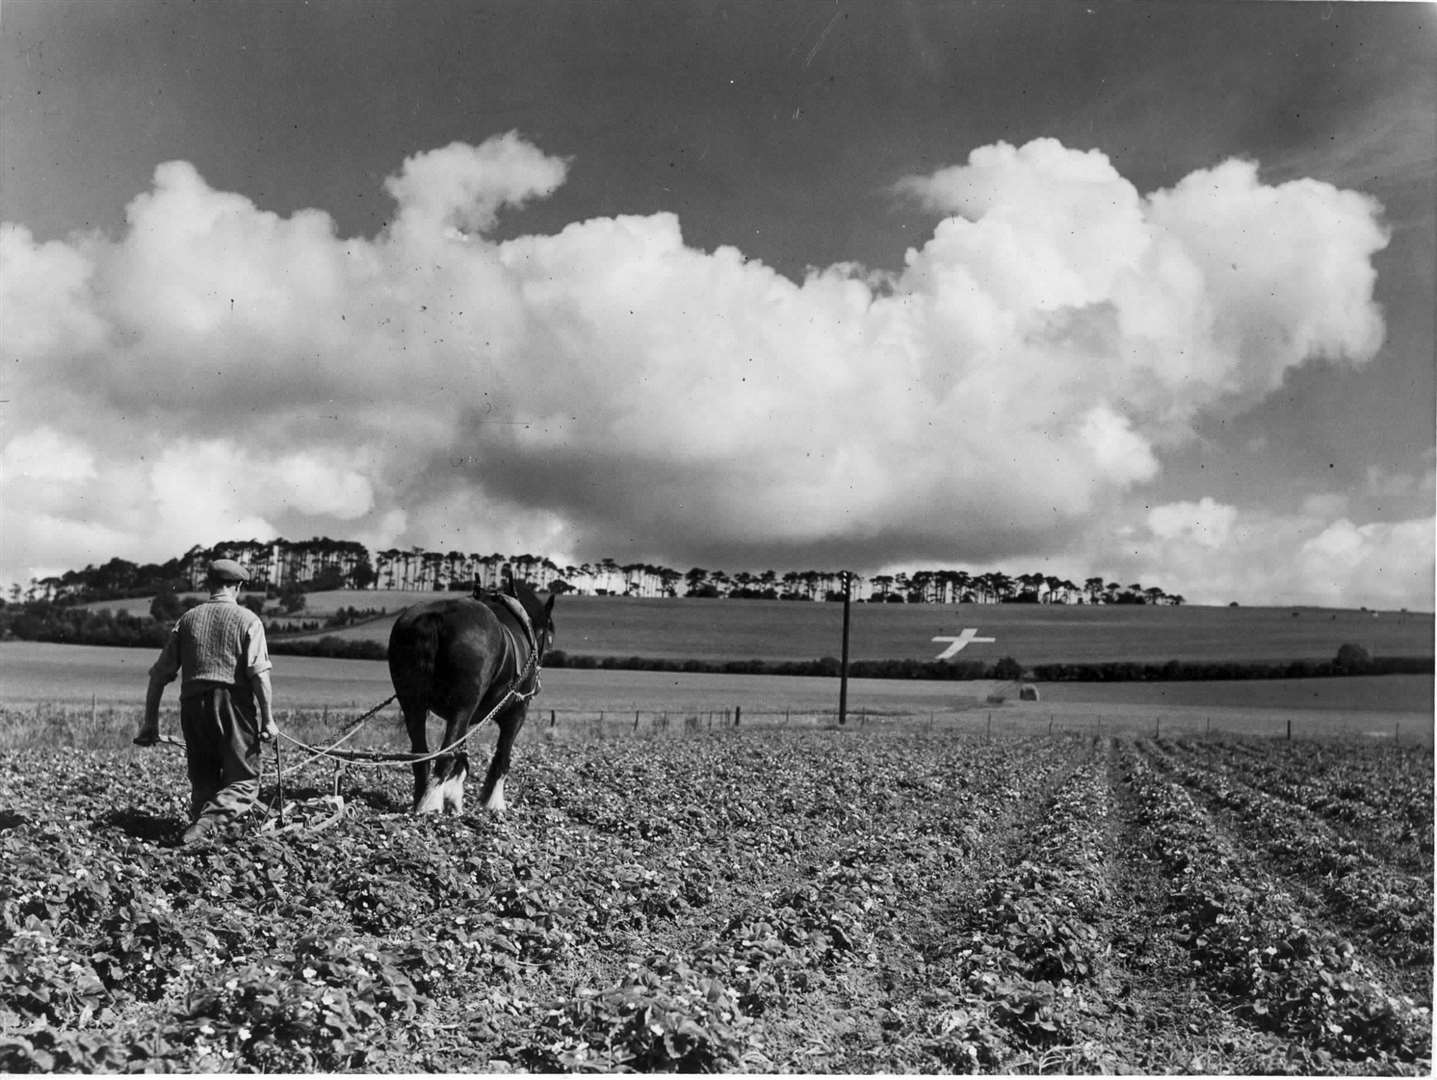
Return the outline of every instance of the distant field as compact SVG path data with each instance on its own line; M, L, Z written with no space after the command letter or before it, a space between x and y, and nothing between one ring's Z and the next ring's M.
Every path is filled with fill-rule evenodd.
M1277 734L1291 721L1300 734L1390 735L1399 726L1404 738L1432 742L1433 679L1429 676L1383 676L1297 680L1076 684L1040 684L1040 702L1018 702L1012 684L983 681L852 679L849 688L849 710L854 717L935 719L946 726L980 727L993 717L999 731L1044 730L1055 722L1060 729L1150 730L1156 721L1169 730L1216 730ZM552 711L570 728L583 717L586 731L602 712L608 724L628 731L637 712L646 731L660 715L705 717L739 708L753 723L800 717L809 722L836 712L839 681L833 678L557 669L543 673L543 690L531 713L541 725ZM142 704L152 651L23 642L0 643L0 707L31 711L38 707L85 711L92 702L133 721ZM279 710L330 709L357 713L380 703L393 691L383 662L279 656L273 678ZM168 710L178 702L173 686L164 699Z
M954 636L973 628L975 640L957 658L992 661L1008 655L1029 666L1050 662L1127 661L1143 662L1236 660L1249 661L1331 660L1344 642L1362 645L1373 655L1432 656L1434 619L1430 613L1372 613L1308 608L1225 608L1207 607L859 604L852 607L851 656L855 659L934 659L948 644L932 638ZM810 660L841 652L841 604L776 601L668 600L568 596L556 602L557 648L573 654L607 657L639 656L678 659ZM396 613L412 600L432 598L434 594L342 593L313 595L309 609L317 615L345 606L387 608ZM349 628L308 634L387 642L392 617Z
M934 637L953 637L971 629L974 639L955 658L990 662L1010 655L1026 666L1055 662L1282 661L1332 659L1342 644L1352 642L1379 656L1433 656L1433 614L1306 608L1167 606L951 605L858 604L852 606L851 657L858 660L933 659L948 646ZM809 660L841 654L841 604L831 603L564 596L556 602L557 648L574 655L709 660ZM325 636L386 642L395 616L410 604L446 594L347 590L309 594L300 620L322 619L342 608L383 610L388 615L356 626L305 633L301 639ZM135 599L88 606L147 613L150 600Z

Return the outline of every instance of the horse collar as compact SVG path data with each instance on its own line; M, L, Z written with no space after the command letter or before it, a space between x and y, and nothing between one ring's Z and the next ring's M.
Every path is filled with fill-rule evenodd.
M504 605L516 618L524 632L526 640L533 654L537 656L538 647L537 636L527 611L518 599L504 593L497 593L494 598L501 601Z
M528 676L525 670L516 671L511 688L519 687L532 676L533 682L532 690L524 692L528 697L538 692L540 660L538 639L528 612L517 598L505 593L494 593L493 598L501 601L518 622L524 633L529 650L529 658L523 668L530 669Z

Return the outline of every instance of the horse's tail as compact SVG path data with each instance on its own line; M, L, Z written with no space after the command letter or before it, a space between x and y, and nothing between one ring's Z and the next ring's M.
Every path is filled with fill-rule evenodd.
M423 611L401 615L392 628L388 646L388 664L392 682L401 705L407 715L412 707L427 706L434 685L439 647L439 636L442 618L436 611Z

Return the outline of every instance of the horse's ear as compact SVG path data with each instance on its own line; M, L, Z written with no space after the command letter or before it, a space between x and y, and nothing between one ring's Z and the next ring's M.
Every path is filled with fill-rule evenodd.
M552 592L549 596L544 608L545 616L547 617L551 617L556 597Z
M506 590L509 595L517 599L518 598L517 583L515 577L509 576L507 583L507 588Z

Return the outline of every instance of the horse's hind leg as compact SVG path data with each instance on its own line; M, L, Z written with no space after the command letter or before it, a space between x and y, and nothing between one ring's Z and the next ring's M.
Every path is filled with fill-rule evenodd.
M417 755L428 754L426 726L428 718L427 706L422 699L418 701L410 700L400 700L410 741L411 752ZM432 765L429 760L412 764L414 777L413 798L413 812L418 813L438 808L431 805L431 781Z
M463 811L464 787L469 771L469 759L464 744L477 702L474 706L460 706L446 725L442 747L455 749L436 760L429 788L422 803L416 807L417 812L441 811L458 815Z
M439 789L442 794L443 809L445 813L462 814L464 803L464 787L469 771L467 752L458 751L450 758L447 774Z
M508 710L498 718L499 733L495 748L481 792L481 801L486 810L503 813L507 807L504 789L505 779L509 771L512 745L525 720L527 708L526 703L521 703L515 708Z

